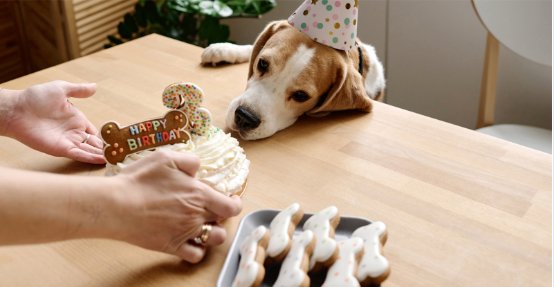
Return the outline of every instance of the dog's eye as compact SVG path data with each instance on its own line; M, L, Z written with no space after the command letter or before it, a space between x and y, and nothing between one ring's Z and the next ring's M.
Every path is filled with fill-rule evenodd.
M310 99L311 98L308 94L303 91L297 91L289 98L291 98L297 102L301 103L306 101Z
M269 64L266 60L262 59L260 59L258 63L258 70L263 73L266 72L269 66Z

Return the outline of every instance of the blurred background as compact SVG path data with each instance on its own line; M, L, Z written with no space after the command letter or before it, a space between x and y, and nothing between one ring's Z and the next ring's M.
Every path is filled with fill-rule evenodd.
M213 43L230 41L240 44L252 44L268 22L287 18L301 4L300 0L180 0L155 1L83 0L45 1L0 1L0 83L73 59L90 54L150 33L157 33L203 47ZM471 0L400 1L396 0L360 0L358 37L365 42L373 45L385 67L387 83L385 103L475 130L482 98L483 73L487 49L488 27L487 20L479 16ZM540 16L548 15L547 20L541 20L548 34L550 58L547 63L534 60L505 45L501 38L498 50L497 72L494 76L496 90L493 96L493 124L519 124L552 130L552 69L551 65L552 1L533 1L547 8ZM527 21L539 18L532 10L519 9L515 18ZM522 3L530 0L517 0Z

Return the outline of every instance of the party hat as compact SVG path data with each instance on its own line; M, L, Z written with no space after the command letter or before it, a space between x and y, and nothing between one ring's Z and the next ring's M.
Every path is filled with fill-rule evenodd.
M336 49L343 50L356 49L355 45L357 33L358 0L304 0L298 9L289 17L288 22L300 31L315 41L329 46Z

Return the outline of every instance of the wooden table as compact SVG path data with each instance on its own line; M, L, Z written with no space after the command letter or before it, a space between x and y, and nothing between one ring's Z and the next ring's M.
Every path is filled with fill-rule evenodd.
M106 240L80 240L42 245L0 248L0 286L214 286L240 220L246 213L264 208L282 209L294 202L300 203L306 212L315 212L334 204L343 215L360 216L385 222L389 230L389 239L384 249L393 271L384 286L551 286L552 250L552 156L381 103L375 103L373 113L341 112L322 118L301 117L292 127L265 140L241 142L251 166L248 188L243 198L244 208L241 216L225 221L228 237L224 244L210 250L206 258L198 265L186 264L171 256L141 249L124 243ZM227 106L246 86L247 64L204 67L199 65L202 49L156 35L153 35L2 84L6 89L23 89L31 85L58 79L74 82L97 82L100 89L91 99L73 101L97 127L110 119L124 124L161 115L166 111L161 102L161 92L169 84L182 80L198 84L207 96L204 106L212 112L217 126L223 127ZM39 153L7 138L0 138L0 165L16 168L66 174L103 176L104 167L80 163Z

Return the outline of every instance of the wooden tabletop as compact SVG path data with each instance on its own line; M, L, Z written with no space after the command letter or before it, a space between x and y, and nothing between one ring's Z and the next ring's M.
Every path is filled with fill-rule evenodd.
M384 286L552 286L552 156L381 103L375 103L373 113L341 112L322 118L301 117L293 126L265 140L240 142L251 162L248 188L243 198L244 209L240 215L224 222L229 235L224 244L211 249L201 263L194 265L184 263L172 256L145 250L120 242L105 240L79 240L49 244L0 248L0 286L214 286L240 220L246 213L261 209L282 209L294 202L300 203L305 212L316 212L330 205L336 205L342 215L359 216L386 223L390 233L384 249L393 271ZM97 82L99 89L92 98L71 100L98 127L109 119L125 124L161 115L168 110L161 103L161 93L167 85L181 80L198 84L206 94L205 106L215 116L215 125L223 127L228 103L245 90L248 64L202 67L199 62L202 49L157 35L147 37L14 80L0 85L7 89L23 89L32 85L58 79L74 82ZM103 176L104 167L76 162L39 153L11 139L0 138L0 165L15 168L75 175Z

